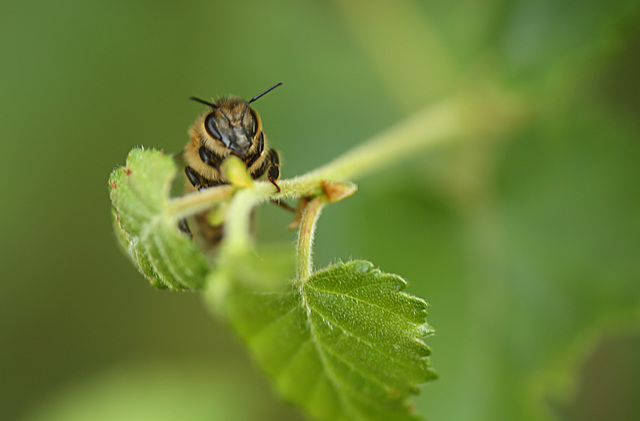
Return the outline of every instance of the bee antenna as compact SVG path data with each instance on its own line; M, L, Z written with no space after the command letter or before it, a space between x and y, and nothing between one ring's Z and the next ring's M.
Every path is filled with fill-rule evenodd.
M231 124L231 120L223 110L215 104L195 97L189 97L189 99L209 106L215 109L220 111L228 121L230 125Z
M259 94L255 96L250 100L246 103L241 116L241 121L243 121L248 105L254 102L277 87L283 84L282 82L279 82L274 85Z
M194 97L189 97L189 99L195 101L209 106L215 109L219 109L219 108L216 104Z

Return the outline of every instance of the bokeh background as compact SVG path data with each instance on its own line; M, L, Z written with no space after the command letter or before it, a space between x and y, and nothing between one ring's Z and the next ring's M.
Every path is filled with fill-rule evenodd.
M207 312L199 294L156 291L149 286L118 249L111 228L106 178L138 144L177 153L187 141L186 129L203 108L188 96L212 97L232 93L248 98L281 80L285 84L256 104L272 143L282 152L284 177L300 174L324 163L397 122L443 99L485 88L507 94L522 110L520 121L425 152L360 180L358 194L324 211L316 238L316 263L321 266L337 259L367 258L386 271L401 274L410 282L410 291L431 302L430 320L439 333L428 339L441 380L426 385L415 400L418 412L433 420L640 420L640 334L640 28L638 1L563 0L335 1L58 1L2 2L0 17L0 167L2 171L0 319L0 420L302 420L295 410L278 401L233 334ZM288 243L295 237L284 229L291 216L275 207L260 209L258 238L265 243ZM479 107L478 116L491 130L496 123Z

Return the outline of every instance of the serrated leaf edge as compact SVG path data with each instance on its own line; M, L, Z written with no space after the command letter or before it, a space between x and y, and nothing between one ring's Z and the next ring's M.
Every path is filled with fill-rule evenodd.
M322 293L332 294L373 306L385 312L401 318L416 326L417 330L421 326L399 314L391 312L379 306L361 299L340 293L324 290L311 286L309 281L315 274L300 284L298 289L301 297L300 306L307 315L306 320L314 346L322 363L323 369L330 381L332 387L338 397L344 411L352 418L364 420L359 411L341 392L348 392L353 398L357 398L368 405L377 406L377 402L340 380L333 371L324 350L331 351L330 347L322 344L315 331L316 327L310 316L311 312L315 312L325 321L329 320L326 316L308 304L304 289L308 287ZM414 297L401 291L409 285L406 281L397 275L384 273L370 262L362 261L353 261L345 263L338 262L328 268L352 267L359 272L367 274L372 271L377 275L392 277L398 281L395 292L408 298ZM331 323L340 329L346 334L354 338L365 345L374 352L406 368L413 368L399 362L394 358L376 349L371 342L363 340L331 319ZM381 386L383 390L392 391L387 385L380 381L367 375L342 358L334 352L327 352L366 379ZM428 354L418 358L425 363L425 368L431 371L429 361L430 350L427 346ZM409 412L410 407L405 397L397 400ZM422 337L428 336L436 332L425 321L427 334ZM424 342L416 336L412 339L426 346ZM356 290L371 286L368 284L352 290ZM286 313L289 314L298 307L294 307ZM362 264L367 266L366 270L362 270ZM304 348L305 341L298 352ZM317 382L321 384L321 376Z

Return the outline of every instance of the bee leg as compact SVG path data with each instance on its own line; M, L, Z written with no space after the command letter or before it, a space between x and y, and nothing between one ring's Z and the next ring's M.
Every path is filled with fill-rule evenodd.
M281 190L277 184L280 174L279 165L280 167L278 151L270 148L268 158L268 168L267 177L270 182L277 188L277 192L280 192ZM276 200L271 200L275 205L290 212L296 213L296 209L291 206L284 201Z
M210 165L212 160L210 155L207 150L204 146L203 146L199 148L199 156L200 158L205 164Z
M187 166L185 168L185 173L189 181L193 186L199 190L203 187L200 179L195 171L191 167ZM178 223L178 227L180 231L186 233L193 240L193 235L188 225L187 221L183 217Z
M193 235L190 229L186 220L186 219L182 218L178 223L178 227L181 232L185 233L192 239L193 239Z
M277 189L278 194L281 190L277 183L280 177L280 171L279 167L280 167L279 155L277 151L273 149L269 150L268 159L269 165L268 169L267 176L268 181L272 183Z
M222 164L223 159L213 153L209 151L203 146L199 148L199 156L203 163L207 164L207 165L216 169L219 169Z
M283 209L293 213L297 212L295 211L297 210L285 202L278 200L271 200L271 204L272 203Z
M189 181L192 185L192 186L198 190L200 190L205 187L204 186L200 178L196 172L189 166L185 166L185 173Z

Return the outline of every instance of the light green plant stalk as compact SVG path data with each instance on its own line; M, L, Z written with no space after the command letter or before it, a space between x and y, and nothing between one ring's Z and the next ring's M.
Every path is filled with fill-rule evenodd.
M312 249L313 239L317 221L326 202L326 197L319 196L313 199L305 208L298 234L297 259L297 273L296 278L298 282L303 282L309 278L313 272L312 255L311 251Z

